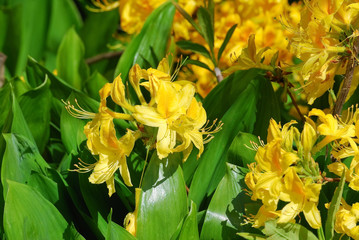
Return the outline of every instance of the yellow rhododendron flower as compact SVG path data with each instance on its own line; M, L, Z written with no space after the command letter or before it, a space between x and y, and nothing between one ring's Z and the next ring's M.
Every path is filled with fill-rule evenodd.
M154 107L139 105L135 107L135 111L133 114L134 118L139 122L145 125L153 127L158 127L157 140L156 146L159 158L163 158L168 156L168 154L172 153L176 144L176 131L172 127L173 122L179 118L180 116L185 114L190 105L196 89L190 84L185 85L184 87L170 82L161 82L157 93L156 94L156 106Z
M251 172L246 175L245 180L247 185L253 193L252 196L252 200L262 199L264 205L275 209L280 198L280 195L282 191L284 186L282 180L282 178L286 173L292 164L296 162L298 158L295 154L285 151L281 148L282 140L281 138L276 138L265 146L258 148L257 153L255 157L256 165L251 165L250 168Z
M346 203L344 199L342 199L341 204L341 205L335 216L335 223L334 228L337 233L341 233L345 234L354 239L359 239L359 225L358 227L357 223L359 220L359 203L355 203L351 206Z
M278 220L278 223L285 223L290 222L301 212L303 212L306 219L309 224L312 228L319 229L321 226L321 220L320 213L317 206L319 199L319 195L321 188L321 184L312 183L311 179L307 178L304 184L298 176L294 168L290 168L286 174L283 179L285 187L283 189L283 200L289 202L281 211L281 214Z
M326 114L321 110L317 109L313 109L309 112L309 116L318 116L318 117L321 122L317 128L317 130L319 134L325 136L325 137L321 142L316 145L315 150L312 150L315 152L319 150L330 142L340 139L350 138L355 136L355 127L352 125L345 125L338 123L338 120L334 118L335 117L331 114Z
M98 155L99 159L96 163L88 164L81 162L79 166L77 164L78 171L83 172L93 171L89 178L89 181L94 184L99 184L106 182L110 196L115 192L114 179L114 174L118 169L126 185L132 186L130 175L127 165L126 158L132 151L134 144L140 133L129 130L128 129L125 135L118 139L116 135L115 127L113 122L114 118L131 119L129 115L120 113L116 113L108 109L106 105L106 99L110 94L111 88L111 84L106 84L100 91L100 96L101 100L99 109L99 113L91 114L84 111L77 111L78 113L86 117L85 114L92 120L85 125L84 132L87 138L87 146L93 155ZM73 106L66 105L68 110L75 110ZM74 115L77 117L82 117L78 115Z

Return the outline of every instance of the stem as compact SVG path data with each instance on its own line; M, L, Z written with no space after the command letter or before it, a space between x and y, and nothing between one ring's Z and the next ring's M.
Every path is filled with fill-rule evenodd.
M216 77L219 83L220 82L223 80L223 76L220 69L217 67L216 66L214 70L215 72Z
M305 118L301 112L296 101L294 97L289 89L290 88L287 88L287 92L291 99L294 106L295 106L296 110L298 113L300 117L303 122L305 121Z
M328 182L340 182L341 178L335 178L323 177L324 180Z
M343 82L342 88L340 92L336 102L335 103L333 111L333 115L340 115L344 104L350 89L353 76L355 67L356 67L357 63L357 62L356 58L359 52L359 37L356 37L353 44L352 55L347 65L345 76Z
M8 57L4 54L0 52L0 88L4 85L5 79L5 62L7 58Z
M100 54L86 59L85 62L90 65L91 64L92 64L105 59L108 59L121 56L123 52L124 51L120 51L116 52L112 52L102 53Z
M149 146L147 149L145 162L144 165L141 175L139 186L140 189L142 185L142 181L143 179L144 173L147 163L149 152Z

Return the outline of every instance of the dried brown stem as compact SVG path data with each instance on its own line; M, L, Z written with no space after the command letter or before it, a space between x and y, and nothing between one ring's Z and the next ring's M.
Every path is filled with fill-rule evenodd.
M116 52L112 52L102 53L93 57L89 58L85 60L88 65L89 63L89 65L105 59L108 59L118 57L122 55L123 51L120 51Z
M352 55L347 65L345 76L344 78L342 87L336 102L335 103L333 110L333 115L340 115L342 110L342 108L348 95L350 89L355 68L356 67L358 63L356 59L358 55L359 51L359 37L356 37L353 44Z

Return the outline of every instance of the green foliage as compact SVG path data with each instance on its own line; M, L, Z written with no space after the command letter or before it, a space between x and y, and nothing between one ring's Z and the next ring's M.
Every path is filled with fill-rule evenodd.
M100 102L99 90L120 74L126 87L126 95L132 105L139 101L128 81L129 71L134 64L139 64L142 69L156 68L160 60L167 56L170 63L179 56L179 49L185 50L186 54L197 53L210 60L211 64L192 59L188 59L182 64L202 67L216 76L220 61L231 38L235 33L237 24L229 28L217 52L216 34L214 30L214 1L208 0L191 16L175 2L165 2L148 16L141 30L137 35L131 36L123 32L120 26L121 17L118 9L101 12L88 12L86 0L0 0L0 52L8 56L4 66L0 65L0 130L0 167L1 175L0 198L0 236L4 239L126 239L130 240L141 239L149 240L168 239L174 240L201 239L345 239L334 231L335 219L342 197L350 204L357 202L358 193L346 186L344 173L339 182L334 180L323 185L319 204L323 225L316 233L306 222L279 224L274 221L267 221L264 227L255 230L250 224L243 224L256 214L261 203L252 201L244 180L249 170L247 166L255 161L256 149L265 143L270 119L282 122L282 126L294 118L290 108L294 107L292 101L282 102L287 85L260 68L233 72L222 81L203 100L199 95L195 98L203 104L210 124L216 122L210 132L223 123L221 130L210 134L215 137L206 145L201 157L197 159L198 150L196 144L186 162L182 163L183 153L173 153L161 160L148 143L154 139L137 140L131 155L126 158L133 186L126 186L118 170L114 176L116 193L109 197L106 183L93 184L88 181L93 165L100 158L90 152L83 127L99 109ZM204 45L173 37L173 22L176 14L181 14L205 41ZM140 123L116 119L113 124L118 138L128 130L142 129ZM327 148L318 152L314 157L322 173L328 173L327 165L333 161ZM136 215L136 236L131 235L123 222L129 211ZM329 107L328 94L316 99L313 107L321 109ZM359 93L357 88L345 104L344 110L359 102ZM109 96L107 100L109 110L124 112ZM270 64L274 68L281 53L276 52ZM65 108L64 102L75 106L72 115ZM185 76L175 72L173 79L183 80ZM349 167L354 159L340 159ZM334 90L339 89L341 79L337 77ZM95 64L88 59L93 57L100 57ZM328 211L323 205L330 200L331 204ZM308 107L304 100L299 99L298 104ZM73 116L82 113L84 120ZM306 218L301 214L296 220ZM102 53L111 53L103 58ZM148 88L143 83L140 89ZM330 178L335 175L330 173L326 177ZM295 82L290 75L288 81ZM151 96L145 95L147 102ZM299 122L299 129L304 122Z

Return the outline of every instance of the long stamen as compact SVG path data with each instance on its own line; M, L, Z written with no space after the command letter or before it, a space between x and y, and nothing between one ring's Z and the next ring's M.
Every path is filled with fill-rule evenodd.
M87 6L86 7L87 9L93 12L101 12L110 11L119 7L120 1L110 1L110 2L106 0L102 0L102 3L101 0L93 0L91 1L94 6L98 8L94 8Z
M80 106L76 98L75 101L77 108L73 105L69 102L71 101L66 102L63 100L61 100L65 106L65 108L70 115L76 118L83 119L93 119L96 115L97 114L87 111Z

